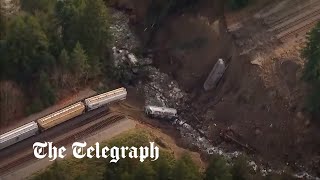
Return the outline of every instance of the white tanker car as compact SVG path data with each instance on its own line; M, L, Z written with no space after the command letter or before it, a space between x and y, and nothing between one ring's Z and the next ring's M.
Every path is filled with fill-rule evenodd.
M163 107L151 106L145 106L145 112L149 117L156 118L167 119L172 120L177 118L178 117L177 112L177 110L172 108Z
M0 150L17 143L23 140L33 136L41 132L67 121L80 115L84 113L98 108L110 103L126 99L127 93L126 88L120 88L115 90L111 91L95 96L86 99L82 102L78 102L48 115L37 120L24 125L10 131L1 135L0 136Z

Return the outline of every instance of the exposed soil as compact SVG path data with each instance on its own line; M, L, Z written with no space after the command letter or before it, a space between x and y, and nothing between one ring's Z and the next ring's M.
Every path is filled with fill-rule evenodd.
M221 7L222 1L203 1L194 7L196 11L187 11L167 17L166 21L154 35L151 48L154 49L154 62L159 69L173 78L187 95L183 96L181 104L167 103L181 110L184 119L194 127L203 131L215 145L221 147L230 152L241 150L248 153L254 160L274 169L285 169L290 168L296 172L303 171L311 172L320 177L320 125L313 121L305 111L304 103L307 92L307 87L301 80L301 74L305 60L300 58L299 52L305 41L305 35L320 17L320 0L282 0L277 1L261 0L257 4L236 12L222 12ZM177 139L179 145L180 134L167 122L154 120L144 117L142 109L146 102L141 92L128 88L128 102L113 107L113 111L120 111L144 123L151 124ZM110 2L117 7L126 11L142 39L145 39L144 22L150 2L145 0L115 0ZM203 83L218 58L223 58L227 63L227 70L216 89L207 92L203 91ZM225 139L225 132L234 139Z
M243 144L248 145L255 152L248 152L256 159L274 168L284 169L288 166L297 171L307 170L319 175L320 150L320 142L319 125L312 121L304 108L305 96L307 91L306 86L301 80L301 74L304 62L299 56L299 52L305 41L305 35L319 17L318 8L319 1L308 0L292 1L265 1L257 2L256 7L249 7L241 11L224 14L226 19L222 18L223 14L210 14L202 13L201 9L195 12L187 11L178 15L174 15L167 18L165 23L157 32L154 38L153 44L155 51L155 63L159 69L174 78L185 91L189 92L189 106L186 111L197 116L198 121L192 116L187 120L195 127L205 130L214 142L230 151L244 148L232 142L222 139L220 132L228 129L232 131L234 138ZM224 58L228 63L228 68L217 88L209 92L204 92L203 85L205 79L218 58ZM219 9L219 5L210 10Z

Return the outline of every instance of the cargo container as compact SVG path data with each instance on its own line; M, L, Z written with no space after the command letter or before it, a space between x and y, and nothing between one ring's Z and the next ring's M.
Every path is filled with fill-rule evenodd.
M146 115L147 115L151 117L166 119L173 119L177 118L177 110L172 108L161 107L151 106L145 106L145 111Z
M85 101L84 101L88 111L95 109L96 109L105 105L113 102L122 100L126 99L127 92L125 88L119 88L112 91L107 92L102 94L85 99Z
M85 110L85 105L81 102L79 102L72 105L62 109L37 120L38 123L41 130L45 130L53 127L64 122L69 120L82 114Z
M10 131L4 134L0 135L0 149L3 149L16 143L23 140L33 136L37 134L39 130L36 122L31 122L29 123L24 125Z

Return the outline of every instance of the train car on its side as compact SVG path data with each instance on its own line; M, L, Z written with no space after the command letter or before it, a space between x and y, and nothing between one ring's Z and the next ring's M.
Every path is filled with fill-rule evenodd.
M38 125L41 130L46 130L55 126L71 119L80 115L85 112L85 105L81 102L79 102L64 108L60 110L48 115L37 120Z
M123 100L125 100L127 95L127 92L125 88L119 88L102 94L85 99L84 101L88 111L95 109L96 109L112 102Z
M150 116L151 117L158 118L167 119L171 120L176 118L178 117L177 112L177 110L172 108L161 107L153 106L145 106L145 111L146 115Z
M0 150L12 145L25 139L26 139L35 135L40 131L36 122L31 122L24 125L10 131L1 135L0 136Z
M218 59L218 60L211 71L205 82L203 88L204 86L205 91L208 91L214 88L218 85L218 83L222 77L225 72L226 68L226 67L225 63L223 59Z

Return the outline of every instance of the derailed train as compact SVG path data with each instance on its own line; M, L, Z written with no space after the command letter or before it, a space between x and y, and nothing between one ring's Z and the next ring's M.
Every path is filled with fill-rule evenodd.
M162 107L152 106L148 105L150 106L145 106L145 108L144 110L147 116L148 115L150 117L172 120L177 119L178 117L177 110L172 108Z
M17 143L53 127L67 121L80 115L86 112L91 111L98 108L110 103L126 99L127 93L126 88L120 88L115 90L111 91L95 96L86 99L59 110L41 118L35 121L33 121L10 131L1 135L0 136L0 150Z

